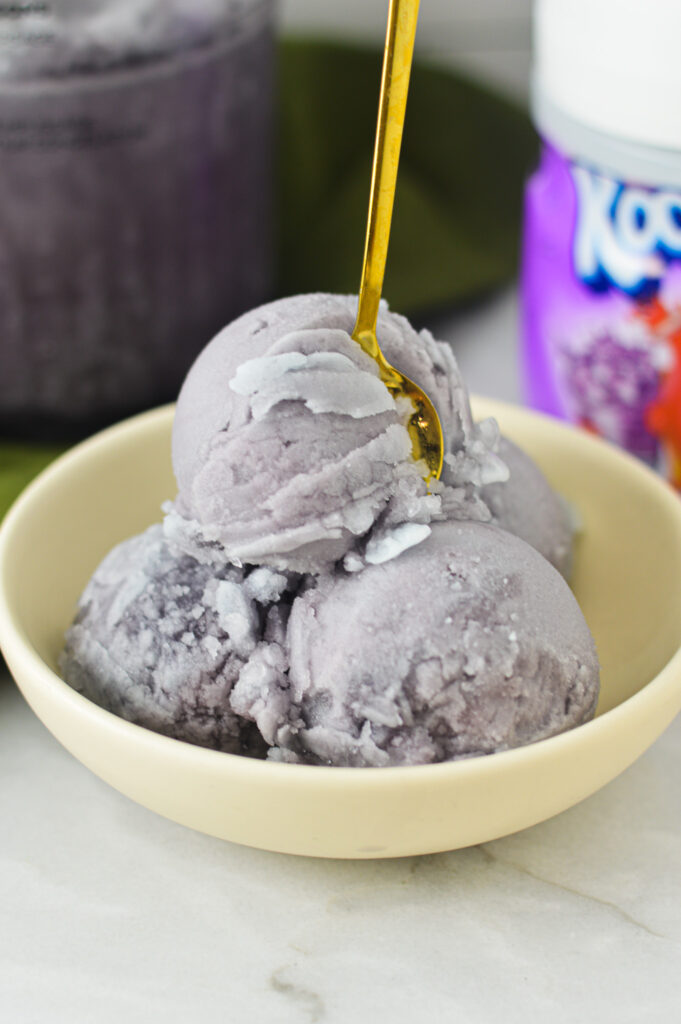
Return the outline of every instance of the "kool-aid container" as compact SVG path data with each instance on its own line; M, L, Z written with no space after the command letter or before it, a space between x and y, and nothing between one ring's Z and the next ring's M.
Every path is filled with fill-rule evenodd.
M540 163L526 189L522 290L523 376L529 405L571 421L619 445L663 471L676 486L681 486L681 97L681 1L672 0L536 0L533 112L543 144Z

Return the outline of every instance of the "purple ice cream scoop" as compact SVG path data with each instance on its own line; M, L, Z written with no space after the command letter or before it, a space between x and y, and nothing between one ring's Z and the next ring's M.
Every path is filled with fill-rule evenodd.
M572 562L574 530L574 516L567 502L555 492L538 466L524 451L506 437L500 437L497 453L509 469L509 481L490 484L482 488L480 494L491 513L493 523L524 540L538 551L565 577L569 578Z
M269 741L278 743L275 758L330 765L367 766L422 764L493 753L552 736L588 720L593 715L599 691L599 670L594 642L575 599L563 578L538 552L518 538L488 523L434 523L429 538L385 564L367 567L358 575L327 576L294 600L288 627L290 708L275 730L268 718ZM265 716L261 693L245 679L238 682L232 697L243 714L255 720ZM281 703L282 680L275 691Z
M423 479L424 468L414 462L406 424L412 407L397 404L380 380L377 366L350 337L356 310L355 297L317 294L286 298L252 311L231 324L205 348L189 373L179 397L173 434L173 462L180 491L167 525L177 543L202 558L221 557L235 563L261 564L312 573L330 568L374 529L383 542L379 558L422 540L429 522L449 515L489 519L489 513L473 489L481 484L506 478L507 469L487 442L486 432L473 424L468 397L451 350L382 306L377 333L387 359L423 387L439 410L449 451L458 454L443 485L429 493Z
M261 567L248 574L230 565L216 571L177 551L165 540L161 524L115 547L98 567L80 599L78 615L68 632L61 660L62 676L73 688L97 704L127 720L157 732L193 743L233 753L261 753L264 745L253 729L231 710L228 697L240 672L257 649L279 648L283 641L288 600L280 600L291 584L290 578Z
M592 636L560 572L569 572L573 530L566 508L532 460L500 434L494 420L473 424L467 393L450 349L382 306L377 333L388 360L421 385L439 409L447 444L442 480L427 490L404 424L411 410L397 405L379 378L376 366L351 338L356 300L349 296L313 295L284 299L255 310L231 324L209 344L191 369L179 398L173 434L173 460L180 493L162 523L116 547L95 572L83 595L62 656L63 677L79 692L122 717L172 737L227 751L313 764L372 766L422 764L492 753L553 735L586 721L595 710L600 675Z

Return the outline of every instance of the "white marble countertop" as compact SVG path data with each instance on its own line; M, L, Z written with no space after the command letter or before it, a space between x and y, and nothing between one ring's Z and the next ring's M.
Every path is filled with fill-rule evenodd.
M128 1024L207 1022L370 1024L545 1022L553 1024L674 1024L681 1019L681 719L625 774L578 807L523 833L464 851L396 861L338 862L299 859L242 848L191 832L137 806L102 783L66 753L36 719L6 677L0 686L0 1018L10 1024ZM476 312L437 324L439 335L452 339L472 389L512 400L518 393L514 352L515 302L509 293Z

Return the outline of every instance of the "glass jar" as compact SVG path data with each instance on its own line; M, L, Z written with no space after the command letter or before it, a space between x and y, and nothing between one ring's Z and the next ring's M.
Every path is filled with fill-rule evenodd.
M0 430L6 435L69 436L174 397L186 371L202 346L230 319L270 296L272 254L272 115L274 44L272 0L32 0L0 2Z

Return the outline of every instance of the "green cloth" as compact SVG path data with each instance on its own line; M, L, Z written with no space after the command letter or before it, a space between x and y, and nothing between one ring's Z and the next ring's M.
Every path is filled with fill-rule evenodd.
M14 499L32 479L62 451L64 447L3 442L0 445L0 520Z
M477 297L511 279L517 267L523 184L537 157L537 139L526 114L499 96L453 73L416 62L412 73L384 292L393 308L408 315L448 307ZM359 286L380 80L381 54L377 49L350 47L332 43L288 40L281 51L279 202L279 294L310 291L355 292Z
M441 308L475 298L510 279L516 270L523 180L536 158L536 139L526 115L507 101L453 73L416 63L413 70L384 294L395 310L409 314ZM279 228L277 292L283 295L308 291L355 292L359 284L381 68L381 51L322 41L288 39L280 45L278 196ZM0 519L22 488L60 452L61 448L0 442Z

